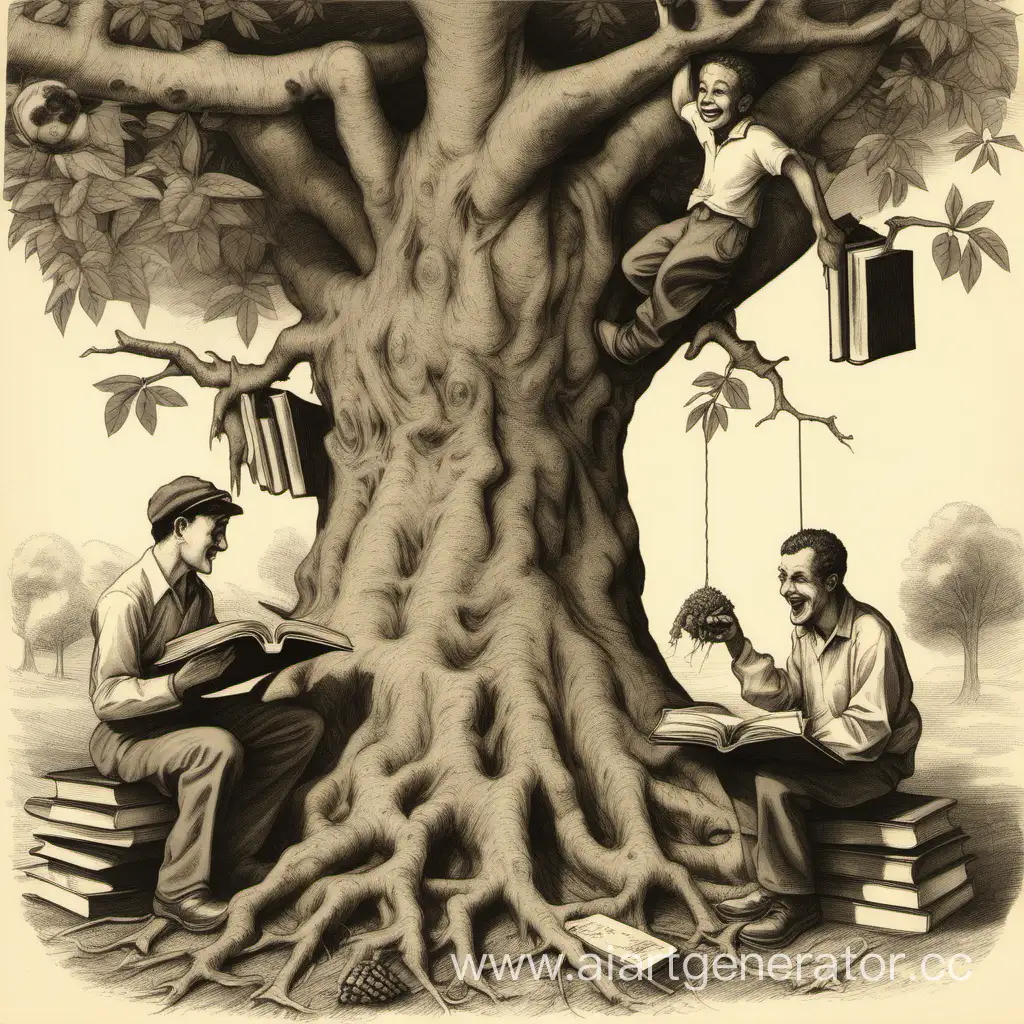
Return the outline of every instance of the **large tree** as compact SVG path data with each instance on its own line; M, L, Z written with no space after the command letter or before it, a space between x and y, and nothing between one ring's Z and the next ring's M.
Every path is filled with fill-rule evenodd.
M174 1000L203 980L238 984L228 965L252 946L286 945L289 959L254 996L292 1006L291 988L321 946L369 905L345 963L394 947L435 998L433 952L472 953L475 924L499 908L519 924L525 940L579 958L583 949L564 927L569 917L597 911L644 925L651 895L680 902L692 920L692 939L730 944L736 931L716 922L700 886L744 880L735 818L711 768L699 759L646 741L661 706L687 702L648 632L636 522L629 505L621 453L632 411L659 368L681 348L692 359L711 342L773 386L776 412L814 419L789 404L776 365L736 335L731 310L803 254L813 239L802 205L781 181L768 189L761 223L730 286L710 298L659 353L631 368L613 362L592 340L594 318L625 319L636 300L617 267L623 249L656 222L680 215L701 159L671 107L667 85L683 62L722 47L751 56L765 85L755 114L816 159L823 187L849 162L864 162L870 195L856 212L900 202L922 179L928 146L965 127L992 153L1017 64L1013 16L986 0L690 0L660 27L656 4L484 2L322 3L317 0L52 0L15 6L10 27L11 97L22 131L8 159L15 228L55 282L49 307L63 330L75 299L98 321L109 298L130 301L143 321L150 301L186 295L212 318L231 315L248 341L260 315L273 315L275 283L302 315L258 365L120 334L112 350L167 361L155 376L108 379L108 430L119 429L133 404L147 430L180 395L154 380L184 375L215 391L213 435L228 435L234 482L246 455L239 396L283 379L303 361L334 424L319 455L330 465L314 544L297 573L298 615L343 628L356 652L318 660L279 679L276 691L312 702L329 722L316 777L305 793L298 827L266 881L236 896L222 932L188 954L188 970L167 988ZM264 931L268 918L285 910L291 931ZM134 942L145 951L166 922L153 923ZM624 998L610 978L596 982L611 1001ZM41 77L62 82L26 95L23 88ZM991 252L964 229L967 253Z

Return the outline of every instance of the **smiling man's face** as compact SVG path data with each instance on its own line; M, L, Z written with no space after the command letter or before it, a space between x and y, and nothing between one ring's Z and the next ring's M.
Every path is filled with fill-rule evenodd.
M744 95L739 73L720 64L712 62L705 65L700 71L698 88L697 105L699 116L713 131L731 128L749 108L752 102L752 96Z
M178 532L182 560L192 569L203 574L212 573L213 561L218 553L227 549L226 532L228 517L224 516L214 517L206 515L199 515Z
M790 555L783 555L779 568L780 592L790 606L790 620L795 625L811 627L819 620L832 599L838 584L838 578L833 574L822 580L815 569L813 549L807 548Z

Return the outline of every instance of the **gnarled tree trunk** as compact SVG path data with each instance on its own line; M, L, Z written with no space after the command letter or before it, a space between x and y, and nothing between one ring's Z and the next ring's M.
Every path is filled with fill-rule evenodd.
M149 58L115 92L229 111L231 136L276 211L276 266L303 321L282 333L264 366L202 361L183 347L120 337L119 350L169 359L172 369L218 389L213 430L229 434L236 474L245 450L237 400L309 361L316 391L333 422L323 453L332 470L313 549L298 571L299 615L342 628L356 651L316 660L276 679L272 696L299 695L322 711L328 726L317 776L303 795L300 832L263 882L235 896L223 931L191 954L190 969L166 988L174 1000L204 979L238 985L224 965L252 948L287 945L289 960L255 997L293 1007L291 988L326 937L337 937L359 907L377 908L372 928L354 937L346 964L393 947L432 993L431 954L474 955L474 923L503 907L530 943L562 952L577 965L584 949L564 926L571 917L599 911L645 927L652 892L680 901L694 924L690 942L707 939L729 948L739 926L718 923L697 883L741 882L744 861L732 809L710 766L691 754L654 746L646 738L663 705L687 703L648 633L636 523L628 502L622 452L633 407L660 365L685 343L692 358L709 340L724 346L735 364L772 382L779 410L806 418L786 402L775 366L716 319L789 265L812 240L792 194L774 197L735 280L645 364L626 368L606 356L591 332L596 317L637 304L616 272L632 191L681 140L681 126L662 87L685 59L734 38L741 49L764 53L835 51L801 59L759 105L763 117L806 146L877 68L895 14L875 11L850 24L808 20L800 4L751 3L732 13L702 2L690 27L665 26L634 45L577 66L543 73L526 56L523 31L530 4L415 2L425 39L426 114L413 133L400 139L377 103L375 81L389 58L340 42L251 76L218 78L239 60L213 47L201 75L194 56ZM313 92L330 96L346 167L317 152L292 104ZM115 55L93 39L89 87L114 89ZM289 933L260 932L281 906L288 907ZM570 163L565 149L585 136L597 151ZM595 982L611 1001L623 998L610 977ZM166 924L158 921L136 944L143 951Z

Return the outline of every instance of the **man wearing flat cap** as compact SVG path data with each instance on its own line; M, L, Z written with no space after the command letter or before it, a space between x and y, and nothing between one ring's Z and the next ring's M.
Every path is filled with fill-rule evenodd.
M282 805L308 763L323 731L322 719L311 710L281 702L264 704L234 697L186 704L187 691L218 679L231 663L231 651L222 648L197 655L171 674L155 674L153 667L170 639L216 623L212 593L198 576L210 574L215 556L227 549L226 532L230 517L243 513L230 494L199 478L184 475L157 489L147 508L154 545L100 597L91 620L95 642L90 678L90 696L100 722L90 740L90 755L101 773L128 782L147 781L178 801L178 815L167 839L153 906L154 913L197 933L213 930L225 920L228 905L211 894L211 875L222 871L233 890L256 882L266 870L256 858Z

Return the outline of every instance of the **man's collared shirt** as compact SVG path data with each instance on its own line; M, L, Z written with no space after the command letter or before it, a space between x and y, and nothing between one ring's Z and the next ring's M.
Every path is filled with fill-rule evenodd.
M734 218L750 228L756 226L760 210L760 184L765 175L781 175L784 160L796 152L768 128L757 124L748 116L735 124L720 145L713 132L700 116L695 101L682 106L678 114L683 121L691 126L704 151L704 170L701 184L690 194L689 209L702 203L718 213Z
M812 629L796 626L793 632L793 646L785 671L776 667L771 657L755 652L747 640L733 664L733 672L740 681L743 700L769 711L800 709L807 720L809 735L848 761L876 760L884 754L896 757L901 771L907 776L913 772L915 749L921 733L921 718L912 701L912 681L899 640L890 624L874 609L847 596L832 634L825 640Z
M194 572L188 572L179 585L180 594L167 582L151 547L140 560L124 572L99 599L92 617L92 629L95 641L90 677L90 698L100 720L111 721L134 718L179 707L181 702L174 689L172 675L148 676L149 670L162 655L167 642L176 637L216 622L212 593Z

